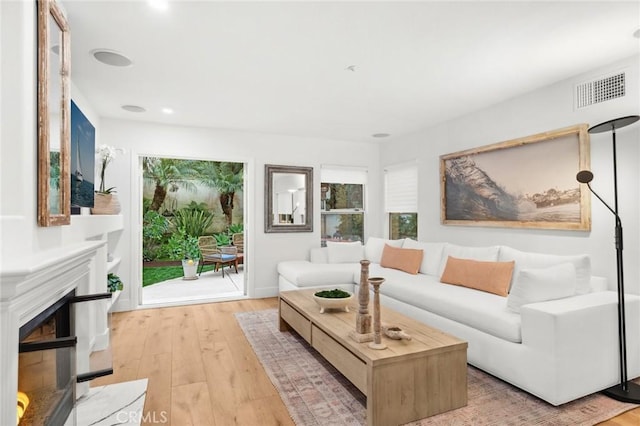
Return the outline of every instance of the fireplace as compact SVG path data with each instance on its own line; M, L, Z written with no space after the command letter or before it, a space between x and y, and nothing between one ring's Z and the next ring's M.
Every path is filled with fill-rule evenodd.
M44 425L75 425L75 400L90 390L87 381L112 372L110 361L96 371L91 362L92 354L109 346L110 323L108 316L111 293L91 294L103 288L104 282L94 277L105 275L106 254L105 241L89 241L66 246L64 250L51 250L15 258L0 265L0 354L0 425L16 425L18 407L25 410L20 426L31 424Z
M75 400L76 368L75 349L78 340L71 332L70 302L75 295L75 289L47 308L19 329L18 392L27 396L28 403L24 408L24 413L18 425L50 426L65 424L73 411Z

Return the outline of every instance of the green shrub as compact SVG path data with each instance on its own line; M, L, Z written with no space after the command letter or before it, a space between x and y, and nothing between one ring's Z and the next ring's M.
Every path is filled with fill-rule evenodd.
M227 246L231 244L231 240L229 234L227 233L219 233L213 235L216 240L217 245L220 246Z
M200 256L200 251L198 245L198 239L195 237L187 234L184 228L180 228L171 235L166 244L162 245L161 255L171 260L194 259L198 259Z
M152 203L152 200L148 198L143 198L143 216L149 211Z
M243 225L241 224L233 224L229 226L228 230L228 234L231 235L239 233L243 233Z
M165 234L168 230L169 226L169 221L164 216L153 210L149 210L144 214L143 221L143 257L145 261L155 260L159 253L161 244Z
M198 202L192 200L187 206L183 207L183 209L197 211L201 211L208 212L209 208L207 204L203 202L197 203Z
M204 234L211 225L213 220L213 214L206 210L200 210L187 208L183 208L176 211L173 219L173 223L176 229L184 229L187 235L198 237Z

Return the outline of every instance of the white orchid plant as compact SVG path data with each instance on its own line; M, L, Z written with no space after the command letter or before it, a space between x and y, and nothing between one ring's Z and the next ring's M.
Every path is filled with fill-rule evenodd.
M125 154L125 150L121 148L117 148L104 144L99 146L96 150L96 155L97 159L100 163L100 175L101 181L99 189L95 192L103 194L108 194L116 192L114 187L105 188L105 171L108 164L116 157L117 153Z

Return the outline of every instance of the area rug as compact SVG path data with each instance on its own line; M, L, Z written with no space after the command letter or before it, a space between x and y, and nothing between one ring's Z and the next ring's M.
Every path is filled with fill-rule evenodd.
M236 313L237 320L270 379L282 398L294 422L299 426L366 425L366 397L326 361L297 334L277 331L278 315L275 309L259 311ZM531 426L591 426L638 406L619 402L599 394L594 394L561 406L555 407L476 368L468 366L468 406L411 423L412 426L440 425L465 426Z

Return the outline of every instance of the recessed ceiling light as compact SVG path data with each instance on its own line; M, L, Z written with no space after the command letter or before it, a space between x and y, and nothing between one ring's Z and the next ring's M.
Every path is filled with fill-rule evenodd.
M171 108L170 108L164 107L166 108L162 108L162 112L169 115L174 113L174 110Z
M634 37L640 39L640 28L638 28L633 34Z
M146 109L140 106L134 105L124 105L120 107L126 111L138 113L146 112Z
M160 10L167 10L169 6L169 4L168 0L147 0L149 6L155 9Z
M391 135L387 133L376 133L371 136L377 138L383 138L388 137Z
M112 50L104 49L96 49L91 51L91 53L94 57L98 61L107 65L119 67L124 67L131 66L133 63L129 58L118 52Z

